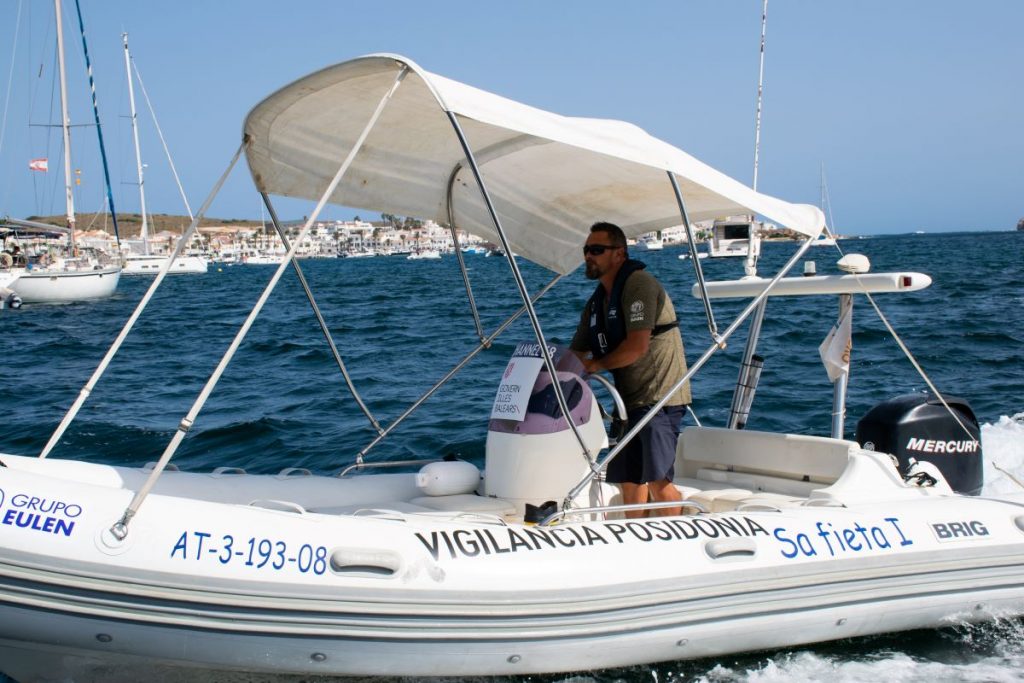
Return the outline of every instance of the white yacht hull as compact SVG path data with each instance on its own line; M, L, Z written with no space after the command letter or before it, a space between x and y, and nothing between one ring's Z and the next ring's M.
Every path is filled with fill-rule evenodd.
M575 671L701 657L1024 614L1024 510L1020 502L928 495L917 490L859 504L740 510L644 520L567 520L553 527L535 527L489 515L421 508L413 473L350 478L165 472L120 543L109 534L147 473L143 470L0 455L0 626L0 669L18 680L228 680L233 672L246 681L281 675L479 676ZM954 523L965 532L944 537Z
M730 257L759 258L761 251L761 240L758 234L762 227L759 222L741 218L731 217L730 219L715 221L712 227L711 237L708 241L708 250L709 256L717 258Z
M21 298L24 303L42 303L65 302L109 297L115 292L121 273L121 267L101 267L93 270L49 270L41 269L25 270L10 286Z
M123 273L127 275L156 275L168 260L169 256L158 256L129 255L124 261ZM204 274L208 272L208 262L205 258L197 256L179 256L172 265L169 274Z
M278 265L284 261L284 255L252 255L245 258L242 262L247 265Z
M408 260L427 260L440 259L441 255L439 251L435 250L423 250L425 251L411 253L405 258Z

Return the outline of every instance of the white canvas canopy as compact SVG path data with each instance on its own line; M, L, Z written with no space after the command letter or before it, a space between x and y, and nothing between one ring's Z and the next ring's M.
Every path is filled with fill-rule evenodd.
M593 222L604 220L619 224L630 237L680 224L680 212L667 172L676 174L691 222L752 212L810 237L822 231L825 216L814 206L788 203L756 192L633 125L621 121L566 117L541 110L426 72L410 60L399 55L371 55L335 65L305 77L273 93L249 112L244 127L250 171L257 186L263 193L319 200L402 67L410 70L329 201L346 206L448 222L447 195L451 175L458 170L452 193L455 222L459 228L498 243L498 236L446 112L453 112L464 130L513 251L560 274L570 272L581 263L580 248Z

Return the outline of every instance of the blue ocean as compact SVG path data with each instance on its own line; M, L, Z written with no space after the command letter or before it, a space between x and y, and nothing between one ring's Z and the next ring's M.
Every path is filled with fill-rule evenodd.
M1024 232L966 232L885 236L839 241L840 250L867 255L874 271L914 271L932 276L933 286L915 293L875 295L878 305L940 392L968 400L982 425L988 494L1020 488L993 464L1024 479ZM292 466L330 474L351 463L376 434L348 390L295 275L290 267L213 391L173 462L186 471L233 465L254 472L274 472ZM213 266L205 276L171 276L161 287L51 457L138 466L158 459L274 272L274 266ZM455 256L438 260L409 261L401 257L309 260L300 263L361 398L375 418L387 426L481 344ZM566 676L535 676L536 681L893 681L1024 681L1024 620L1007 620L982 626L955 624L941 630L904 633L717 659L670 663ZM111 299L62 305L37 305L0 311L0 355L2 370L0 453L38 454L152 281L125 276ZM838 315L836 297L772 298L758 348L765 361L748 428L827 435L831 427L832 389L817 350ZM454 454L482 464L488 414L502 371L517 342L534 338L525 315L365 455L369 461ZM857 296L853 314L853 345L846 436L852 438L858 418L879 401L928 388L863 296ZM690 292L694 268L680 247L636 254L663 283L675 302L691 363L712 344L703 306ZM484 336L489 335L522 306L505 259L465 255ZM704 425L724 425L747 333L744 326L693 381L694 411ZM559 282L536 308L545 334L553 343L568 344L592 285L579 269ZM771 275L795 252L793 242L765 242L758 272ZM706 259L700 262L709 281L741 277L739 259ZM837 249L817 246L806 254L820 274L836 273ZM553 274L520 259L529 290L536 293ZM722 331L742 308L741 302L715 300L714 315Z

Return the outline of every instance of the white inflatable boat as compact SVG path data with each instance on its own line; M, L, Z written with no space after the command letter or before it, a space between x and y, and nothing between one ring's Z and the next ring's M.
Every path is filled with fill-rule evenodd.
M692 364L686 379L696 373L746 319L753 321L729 427L686 427L678 442L675 483L685 497L682 514L657 516L664 504L642 504L652 516L626 520L617 488L602 481L602 470L639 428L610 443L592 386L576 373L575 358L548 345L514 258L506 257L516 285L537 339L519 346L499 385L489 420L485 462L376 463L367 456L411 411L383 427L349 387L378 435L345 471L327 477L296 469L258 476L227 468L208 473L176 471L170 460L295 251L289 253L159 460L143 467L119 467L48 457L168 269L162 271L41 455L0 455L0 669L17 680L258 680L285 675L475 676L577 671L714 655L1024 614L1024 495L995 501L974 496L981 484L978 427L965 403L911 396L884 403L861 421L856 442L842 438L846 368L837 363L835 405L839 417L830 437L741 430L756 381L756 342L762 304L771 294L838 294L847 310L855 293L916 290L929 284L920 273L869 274L856 258L845 264L848 275L784 278L823 228L820 211L760 195L626 123L559 117L436 76L395 55L376 55L326 68L271 95L248 115L243 144L254 180L277 221L268 194L318 199L297 245L327 201L433 219L480 236L560 274L574 270L589 224L597 217L619 223L632 237L692 220L756 213L805 235L804 244L773 280L704 283L698 259L691 259L714 343ZM719 333L710 302L719 295L750 298L742 313ZM474 312L483 350L508 324L486 334ZM211 196L175 250L179 255L211 201ZM465 360L413 405L421 405ZM318 319L315 299L295 265ZM350 378L332 341L341 373Z

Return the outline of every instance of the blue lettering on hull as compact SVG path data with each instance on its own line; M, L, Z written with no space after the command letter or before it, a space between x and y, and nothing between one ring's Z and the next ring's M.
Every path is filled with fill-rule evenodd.
M38 513L12 509L8 509L0 522L5 525L13 526L56 535L70 536L76 522L49 516L44 516Z
M779 552L784 558L791 559L799 556L806 557L830 557L847 556L865 551L878 550L888 550L913 545L914 541L906 535L900 525L900 520L895 517L886 517L881 524L866 526L857 521L848 527L838 527L830 522L815 522L814 533L794 532L782 527L775 528L772 535L781 545Z

